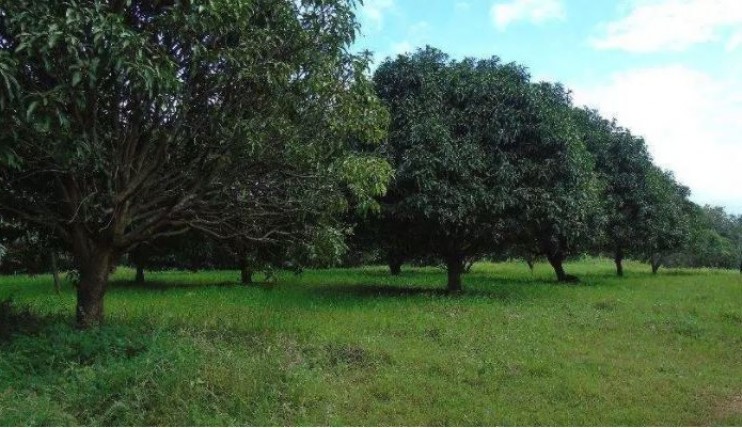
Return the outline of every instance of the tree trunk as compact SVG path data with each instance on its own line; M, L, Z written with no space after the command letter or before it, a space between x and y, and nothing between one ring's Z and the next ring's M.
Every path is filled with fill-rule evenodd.
M253 271L247 264L248 263L244 263L241 267L241 284L245 285L249 285L253 283L252 279Z
M388 262L390 273L391 275L396 276L400 275L401 273L402 260L398 258L390 258L389 262Z
M144 268L140 265L136 265L136 268L135 283L139 284L143 284L145 281Z
M53 281L54 290L58 295L61 291L61 286L58 268L58 257L56 252L52 252L50 256L51 266L51 270Z
M556 255L547 255L547 259L553 268L559 282L566 282L568 278L564 270L563 265L563 257Z
M533 256L529 255L525 255L524 259L532 275L534 272L534 260Z
M656 274L662 263L661 257L657 254L653 254L650 260L651 267L653 275L654 274Z
M617 249L614 256L614 260L616 267L616 271L618 276L621 277L623 276L623 270L622 261L624 256L623 251L621 248Z
M87 260L79 261L80 269L80 278L77 290L77 305L76 316L78 327L85 329L99 325L103 322L104 308L104 296L106 289L111 266L113 261L112 251L107 249L94 250Z
M447 285L448 291L454 293L462 292L462 286L461 277L464 270L464 258L458 254L453 256L449 256L447 260L447 276L448 280Z

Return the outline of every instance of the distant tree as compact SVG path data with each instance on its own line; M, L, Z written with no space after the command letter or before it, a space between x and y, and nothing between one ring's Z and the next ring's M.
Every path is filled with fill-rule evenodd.
M596 194L590 166L590 157L571 128L568 95L560 85L532 85L527 71L517 64L503 64L497 59L452 61L441 51L428 47L411 54L384 61L373 76L378 94L389 107L392 119L389 138L381 148L395 169L395 177L388 193L381 201L382 215L377 224L381 246L388 254L393 274L401 259L433 256L445 264L448 271L448 290L459 291L466 263L501 249L506 243L503 235L508 231L551 257L560 280L569 279L561 267L564 258L588 232L588 219Z
M61 279L59 273L61 267L69 267L64 256L60 265L60 255L66 256L63 251L63 245L56 236L44 229L32 227L28 224L15 221L11 222L3 220L0 216L0 273L26 273L32 275L43 273L51 273L53 282L54 291L58 293L61 291Z
M537 124L524 143L514 148L517 153L515 165L518 178L513 191L515 199L514 210L510 215L512 230L507 232L507 240L529 261L535 256L544 256L552 266L559 281L576 281L576 277L566 274L562 265L569 254L588 249L590 244L596 240L600 233L599 184L593 170L593 160L583 143L573 121L570 96L567 90L559 84L540 83L532 86L532 95L536 109Z
M648 178L652 163L644 140L631 134L628 130L618 127L614 121L609 121L601 117L595 110L583 109L575 109L575 117L583 140L595 160L596 170L601 181L602 194L601 199L605 220L601 247L608 248L613 255L618 277L623 275L623 260L627 253L640 253L650 233L648 187Z
M687 199L690 193L688 188L680 185L676 182L672 173L651 165L647 180L648 208L647 223L647 239L643 241L644 251L644 256L650 263L653 274L656 274L663 261L663 257L669 253L680 250L690 237L690 225L686 207L688 203Z
M383 147L388 160L395 167L395 177L387 195L382 200L382 248L391 249L389 258L398 258L391 251L404 250L402 257L410 258L422 255L432 255L447 266L449 291L461 291L461 278L466 260L484 254L498 244L508 200L508 187L516 175L506 153L508 146L516 143L521 135L519 126L525 119L520 113L522 104L528 104L528 75L520 66L500 64L499 59L452 61L441 51L428 47L413 54L386 61L379 66L374 76L377 92L390 109L392 119L388 141Z
M74 256L80 276L77 292L77 322L82 328L101 323L108 274L121 255L148 241L196 230L218 239L238 238L260 242L300 241L314 234L311 226L332 227L335 215L347 208L347 191L371 204L370 196L382 191L388 167L381 161L350 150L383 138L386 116L365 77L367 58L347 53L357 28L351 0L259 0L250 2L224 0L183 2L117 1L46 2L19 0L0 3L0 146L18 167L0 167L0 214L53 230Z
M672 262L676 266L704 267L733 269L737 267L740 255L739 242L740 232L737 221L734 217L727 214L721 207L691 205L690 226L691 231L689 241L682 251L673 255Z

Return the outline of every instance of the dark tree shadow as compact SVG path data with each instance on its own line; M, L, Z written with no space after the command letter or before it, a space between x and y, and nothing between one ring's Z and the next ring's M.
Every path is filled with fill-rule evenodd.
M15 303L10 298L5 300L0 301L0 344L5 344L11 341L15 337L20 335L29 336L40 334L46 327L52 324L62 322L66 322L71 324L71 318L65 318L61 316L41 315L33 312L28 306Z
M439 289L426 286L406 286L384 285L373 285L355 284L351 285L333 284L313 287L311 291L315 294L325 297L331 297L335 296L342 297L398 297L421 296L442 296L449 295L445 289L441 288Z
M120 290L124 289L135 290L146 290L165 291L175 289L185 289L211 287L227 287L234 288L243 286L236 281L193 282L176 282L156 280L147 281L142 283L131 280L111 280L108 285L109 289L113 290L117 289ZM257 287L262 286L262 284L257 283L246 287Z
M553 286L576 285L555 282L552 284L541 281L510 281L497 279L488 281L488 284L464 285L464 290L459 292L450 292L442 285L438 287L427 285L408 285L404 286L377 284L336 284L313 287L306 292L311 295L325 299L331 300L383 298L411 298L420 297L445 298L465 300L473 298L480 299L489 299L504 302L512 302L535 298Z
M642 273L646 276L652 277L671 276L696 276L700 273L690 271L670 269L660 269L656 275L650 272Z

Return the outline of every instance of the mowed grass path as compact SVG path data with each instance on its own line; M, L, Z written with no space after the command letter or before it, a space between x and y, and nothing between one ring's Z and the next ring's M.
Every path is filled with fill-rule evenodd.
M275 285L237 286L238 272L148 272L148 285L136 287L128 281L134 273L119 268L106 298L107 325L96 332L79 332L70 327L75 297L69 284L61 297L52 293L49 277L0 277L0 300L12 296L16 306L29 305L33 316L25 316L24 326L0 343L0 425L619 425L742 425L742 275L731 271L663 270L653 277L645 265L628 263L626 278L615 278L610 262L593 260L568 264L568 272L581 276L580 285L557 285L547 264L537 265L534 276L520 263L478 264L464 277L465 293L454 297L438 291L445 285L445 273L437 268L405 269L400 277L390 277L384 267L308 271L299 276L282 272Z

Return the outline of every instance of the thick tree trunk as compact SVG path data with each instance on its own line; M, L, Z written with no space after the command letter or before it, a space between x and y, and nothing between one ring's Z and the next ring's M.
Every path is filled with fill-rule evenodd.
M103 321L104 310L104 296L107 286L108 278L113 261L112 251L105 249L94 250L87 259L79 261L80 267L80 280L77 289L77 306L76 315L77 323L80 328L88 328L100 325Z
M401 274L401 272L402 260L397 258L390 258L389 262L388 262L390 273L391 275L396 276Z
M556 255L547 255L547 259L553 268L559 282L565 282L569 279L565 272L563 266L563 257Z
M50 256L51 266L51 270L53 281L54 290L58 295L61 291L61 286L58 268L58 257L56 252L52 252Z
M144 268L140 265L136 265L136 268L135 283L139 284L143 284L145 281Z
M624 257L623 250L619 248L620 249L617 249L614 255L614 260L616 267L616 271L618 276L621 277L623 276L623 268L622 264L623 258Z
M650 261L652 272L653 274L657 274L658 270L660 267L662 263L661 257L657 254L653 254L651 257Z
M447 276L448 280L447 285L448 291L454 293L462 292L462 286L461 277L464 270L464 260L463 256L457 255L449 256L447 260Z

